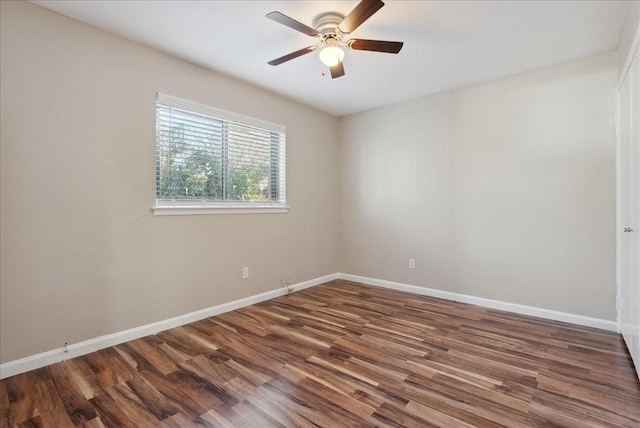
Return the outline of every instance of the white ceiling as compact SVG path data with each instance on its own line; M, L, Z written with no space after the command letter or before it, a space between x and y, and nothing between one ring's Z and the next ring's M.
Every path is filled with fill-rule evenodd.
M315 16L326 11L336 11L347 15L359 1L121 1L74 0L48 1L35 0L34 3L105 30L156 48L223 74L234 77L337 116L353 113L414 98L615 49L629 1L415 1L387 0L385 6L352 33L351 38L403 41L405 46L398 55L360 51L347 51L344 63L346 75L335 80L321 74L322 68L316 51L275 67L268 65L268 61L316 43L315 39L265 18L268 12L276 10L310 26Z

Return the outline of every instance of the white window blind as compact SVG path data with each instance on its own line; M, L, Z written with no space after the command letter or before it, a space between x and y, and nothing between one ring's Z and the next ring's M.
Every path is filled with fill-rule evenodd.
M191 208L252 209L286 208L286 140L284 127L227 112L162 94L158 94L156 105L156 208Z

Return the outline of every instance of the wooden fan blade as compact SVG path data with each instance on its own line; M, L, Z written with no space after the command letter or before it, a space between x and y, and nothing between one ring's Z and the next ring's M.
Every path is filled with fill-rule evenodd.
M381 8L385 5L381 0L362 0L344 19L338 26L339 31L344 34L348 34L352 32Z
M332 79L334 79L345 75L343 64L343 62L341 62L336 65L330 68Z
M281 13L277 11L274 11L267 14L266 17L275 21L290 28L303 33L312 37L318 36L319 32L318 31L300 22Z
M347 46L355 50L362 50L380 52L397 54L403 46L403 42L387 41L372 40L360 39L352 39L347 42Z
M275 66L296 58L303 55L313 51L318 47L315 46L310 46L291 53L281 57L268 62L269 65Z

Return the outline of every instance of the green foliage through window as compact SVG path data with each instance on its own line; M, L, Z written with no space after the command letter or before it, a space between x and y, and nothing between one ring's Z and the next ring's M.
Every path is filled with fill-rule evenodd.
M261 203L284 203L284 133L230 120L223 119L163 103L159 100L156 105L156 141L157 145L156 172L156 197L158 201L189 201L212 202L231 201Z

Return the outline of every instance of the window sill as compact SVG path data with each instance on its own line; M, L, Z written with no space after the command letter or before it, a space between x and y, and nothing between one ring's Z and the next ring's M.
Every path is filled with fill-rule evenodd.
M249 206L245 207L241 206L202 207L196 206L157 206L152 208L154 216L181 215L209 215L242 214L267 214L286 213L290 210L288 206L276 206L272 207L268 206Z

